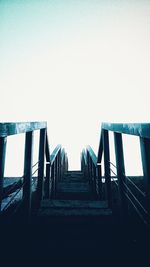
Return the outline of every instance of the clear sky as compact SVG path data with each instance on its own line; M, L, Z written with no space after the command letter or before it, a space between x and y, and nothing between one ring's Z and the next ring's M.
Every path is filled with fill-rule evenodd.
M36 121L43 120L48 122L49 139L52 150L57 143L61 143L67 150L70 161L70 168L79 168L80 150L89 143L97 153L101 121L122 122L149 122L150 56L150 1L141 0L110 0L79 0L0 0L0 94L1 98L0 111L0 121Z

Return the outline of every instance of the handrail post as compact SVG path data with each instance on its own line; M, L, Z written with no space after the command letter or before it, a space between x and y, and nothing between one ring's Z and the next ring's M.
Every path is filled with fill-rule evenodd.
M101 168L101 164L99 163L97 163L97 175L98 185L98 189L99 199L103 200L102 199L102 179Z
M44 164L45 160L44 159L45 153L45 149L46 133L46 128L42 129L40 131L39 150L39 157L38 174L38 178L37 189L37 193L39 204L40 202L43 198L44 181Z
M57 187L59 175L58 160L59 158L58 159L58 155L57 154L56 161L56 170L55 175L56 173L55 180L55 197L56 199Z
M143 170L144 180L146 195L147 205L146 203L147 209L150 215L150 139L146 138L144 138L140 137L140 142L141 154L142 164Z
M122 134L120 133L114 132L114 136L115 150L116 161L117 171L118 183L119 189L120 207L120 213L121 215L123 220L127 219L128 210L127 205L127 200L125 194L125 192L124 187L125 189L124 183L126 182L125 179L125 174L124 157L123 149Z
M5 163L6 151L7 137L0 137L0 212L1 210L2 199L3 191L3 185L4 175Z
M53 164L53 169L54 167L53 172L53 198L55 198L56 190L56 169L57 167L56 162L56 158Z
M52 183L51 188L51 198L54 198L55 192L54 194L55 186L55 180L54 182L55 177L54 164L54 162L51 167L51 185Z
M112 194L111 183L110 166L110 159L109 142L109 137L108 132L107 130L103 130L102 132L103 136L103 141L104 157L104 164L105 176L105 180L107 192L107 194L108 205L111 209L112 205Z
M50 162L47 162L46 165L46 172L45 187L45 198L49 199L50 198L51 186L51 167Z
M93 173L93 183L94 189L94 193L96 197L97 199L98 197L98 191L97 178L97 173L95 165L92 163Z
M61 159L61 151L59 151L58 160L58 178L59 182L61 178L61 163L60 165Z
M32 180L32 165L33 147L33 131L29 131L31 132L27 132L25 136L25 148L24 165L24 172L23 189L23 203L24 215L27 220L31 219L30 218L31 210L32 190L32 184L31 186Z

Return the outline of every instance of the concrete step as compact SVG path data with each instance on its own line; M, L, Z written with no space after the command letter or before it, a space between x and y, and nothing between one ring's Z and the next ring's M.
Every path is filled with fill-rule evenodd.
M60 199L91 199L93 197L91 191L90 187L88 182L75 182L69 181L71 182L66 182L62 181L64 182L59 182L57 188L57 198Z
M90 187L88 182L79 182L81 183L75 182L59 182L58 185L57 189L58 193L69 193L67 192L72 193L82 193L80 192L86 193L90 192Z
M108 208L108 205L106 201L95 201L77 200L42 200L41 205L38 213L38 217L51 217L56 216L65 217L76 216L74 217L82 216L82 217L86 216L95 217L104 216L108 216L112 215L112 211Z

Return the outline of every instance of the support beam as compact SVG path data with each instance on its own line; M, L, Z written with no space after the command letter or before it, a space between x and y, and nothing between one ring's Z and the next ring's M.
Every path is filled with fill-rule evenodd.
M5 163L6 151L7 137L0 137L0 212L1 210L2 199L3 191L3 185L4 175Z
M102 200L102 177L101 168L101 164L98 163L97 166L97 173L98 185L98 189L99 199Z
M143 173L144 177L145 189L147 201L147 208L150 214L150 139L148 138L141 138L140 136L140 141L141 155L142 161Z
M44 165L45 159L44 161L45 151L46 135L46 129L41 129L40 132L39 149L39 155L38 176L37 193L39 204L40 202L43 198L44 192Z
M53 163L51 167L51 181L52 185L51 190L51 198L53 199L55 195L55 175L54 162Z
M109 142L109 137L108 132L107 130L103 130L102 132L103 138L103 142L104 158L104 167L105 175L105 179L107 194L108 205L111 209L112 205L112 196L111 183L110 166L110 159Z
M27 220L30 218L31 208L31 204L32 190L31 186L32 180L32 164L33 146L33 132L31 131L32 132L27 132L25 136L25 148L24 165L24 173L23 190L23 203L24 215Z
M51 194L51 166L49 162L47 162L46 165L46 173L45 188L45 198L49 199Z
M120 208L120 213L123 219L124 218L127 216L127 201L126 197L124 193L125 192L125 188L124 183L126 182L125 179L125 172L124 159L123 148L122 135L123 134L114 132L114 136L115 150L116 162L117 172L118 182L119 190Z

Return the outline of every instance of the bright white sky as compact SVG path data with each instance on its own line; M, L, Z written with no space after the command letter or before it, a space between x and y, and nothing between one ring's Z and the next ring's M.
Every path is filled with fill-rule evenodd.
M0 121L36 121L43 120L48 122L49 139L52 150L56 144L61 143L68 153L70 168L79 168L80 151L89 143L97 154L101 121L120 122L138 122L149 121L150 55L150 1L142 0L121 0L98 0L32 0L0 0L0 94L1 98L0 113Z

